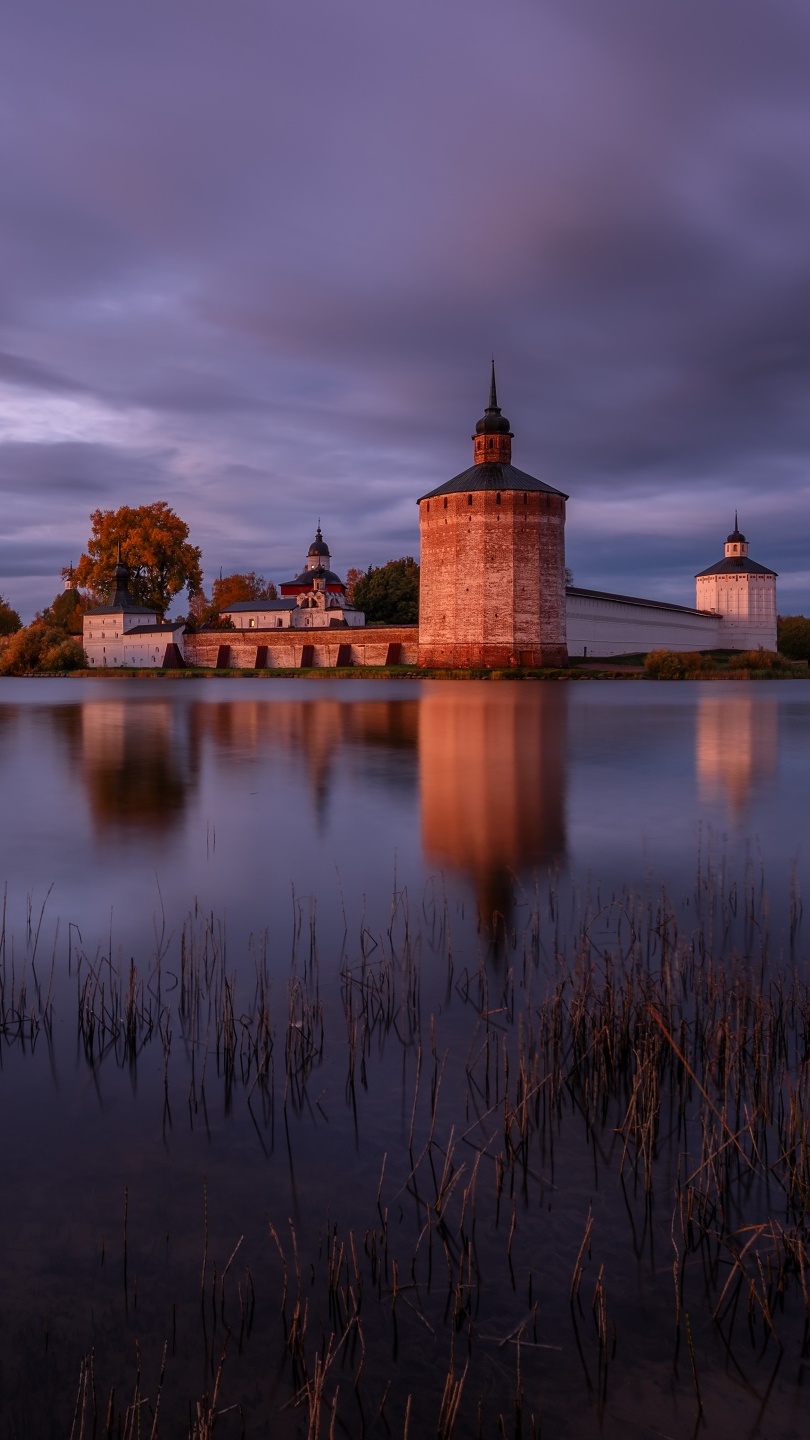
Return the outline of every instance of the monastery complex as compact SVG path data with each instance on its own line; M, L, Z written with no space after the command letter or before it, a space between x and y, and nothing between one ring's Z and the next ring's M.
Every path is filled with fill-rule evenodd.
M319 526L301 573L281 586L279 600L237 602L221 614L229 628L187 631L183 621L171 622L135 604L128 591L128 567L118 562L111 601L85 615L83 643L91 667L322 668L349 666L416 665L427 668L563 667L570 656L605 657L658 650L776 649L776 573L751 559L747 540L736 523L725 543L723 558L696 576L695 608L566 585L565 556L566 494L512 465L512 428L498 405L493 365L488 406L475 428L472 466L418 499L421 555L419 626L366 627L363 613L351 605Z

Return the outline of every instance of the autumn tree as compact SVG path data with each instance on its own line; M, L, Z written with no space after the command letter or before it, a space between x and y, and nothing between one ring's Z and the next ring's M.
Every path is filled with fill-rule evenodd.
M240 601L277 599L277 590L274 584L266 582L264 576L257 575L255 571L242 573L238 572L220 577L213 582L211 596L212 607L215 612L219 612Z
M188 527L164 500L137 507L123 506L116 510L95 510L91 515L92 532L86 549L72 573L75 585L91 592L94 598L106 600L112 592L114 568L120 547L120 556L131 571L130 592L136 603L164 614L174 597L185 589L191 597L202 584L200 548L188 544Z
M359 580L361 580L365 572L358 568L353 567L348 570L346 577L346 597L350 605L355 603L354 596L355 588Z
M0 594L0 636L5 636L13 634L21 628L22 624L20 616Z
M0 674L19 675L38 673L57 673L82 668L86 663L83 648L76 638L68 635L62 627L52 626L40 618L15 633L0 653Z
M83 617L90 605L90 600L74 587L60 593L48 607L37 618L52 626L63 629L67 635L81 636L83 632Z
M403 557L380 567L371 567L356 580L353 589L353 604L365 613L367 621L391 624L416 624L418 620L419 574L419 564L411 557Z

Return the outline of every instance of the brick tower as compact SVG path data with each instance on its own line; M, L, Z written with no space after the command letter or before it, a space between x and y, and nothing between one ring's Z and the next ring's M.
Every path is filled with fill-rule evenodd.
M419 665L441 667L559 666L567 663L564 537L566 495L511 465L511 427L498 406L493 362L489 403L475 430L473 466L419 499L421 553L419 633Z

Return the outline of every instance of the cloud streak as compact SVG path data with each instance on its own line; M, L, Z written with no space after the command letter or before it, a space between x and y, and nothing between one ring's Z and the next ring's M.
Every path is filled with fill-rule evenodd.
M210 579L221 569L255 569L278 579L298 568L319 515L339 570L417 551L416 496L465 467L494 349L503 406L516 431L515 462L571 494L567 546L578 583L692 602L694 573L719 556L736 507L756 558L778 570L784 610L810 607L807 570L810 341L810 14L793 0L662 0L583 0L415 2L399 12L366 0L144 6L34 0L0 17L0 405L0 591L28 614L54 597L60 569L86 544L90 509L166 498L189 524Z

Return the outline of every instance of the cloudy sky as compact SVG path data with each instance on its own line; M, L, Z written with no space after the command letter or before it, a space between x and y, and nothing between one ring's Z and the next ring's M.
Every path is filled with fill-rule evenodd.
M810 610L810 10L803 0L311 0L13 0L0 15L0 592L28 618L59 590L59 570L87 544L90 510L166 499L189 525L210 582L220 570L256 569L279 581L299 569L319 516L338 571L418 552L416 497L471 464L470 434L486 400L490 354L496 354L500 400L515 432L514 463L569 493L567 554L578 584L693 603L693 573L718 559L736 507L754 557L778 570L781 610Z

